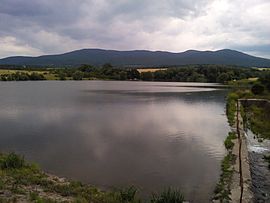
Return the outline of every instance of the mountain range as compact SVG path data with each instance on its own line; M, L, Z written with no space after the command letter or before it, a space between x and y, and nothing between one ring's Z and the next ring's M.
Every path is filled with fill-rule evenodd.
M171 66L193 64L212 64L231 65L251 67L253 66L258 67L270 67L270 59L262 58L253 56L237 51L228 49L224 49L216 51L205 51L189 50L184 52L176 53L161 51L134 50L132 51L122 51L98 49L82 49L62 54L52 55L44 55L36 57L22 56L16 56L0 59L0 65L21 65L44 66L78 66L82 64L89 64L99 66L106 63L110 63L115 66L125 66L123 67L140 66L150 67L157 66Z

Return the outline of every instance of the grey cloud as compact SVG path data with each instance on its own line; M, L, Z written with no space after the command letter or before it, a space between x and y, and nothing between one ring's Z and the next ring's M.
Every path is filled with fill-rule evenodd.
M42 5L42 1L33 1L15 0L2 0L1 2L0 13L5 14L12 16L33 16L44 15L49 14L49 10L48 7L44 7L44 5Z
M147 18L152 17L162 17L167 16L181 18L185 18L189 16L195 15L204 10L204 6L208 4L206 0L199 1L189 0L191 1L181 0L158 0L160 1L153 0L149 0L143 1L145 0L129 1L115 1L111 0L107 2L106 10L104 14L102 19L111 19L107 17L118 16L125 16L126 18L125 20L141 19L147 17Z
M252 45L254 46L248 45L238 45L232 46L232 48L237 50L253 54L257 54L257 55L262 57L266 57L270 58L269 56L270 50L270 44L266 44L264 45Z
M15 25L20 26L19 21L22 27L26 25L30 26L40 26L45 29L50 28L55 28L60 27L64 25L66 26L74 23L81 18L83 13L81 11L80 2L84 2L79 0L80 1L71 0L67 1L37 0L39 1L31 0L1 0L0 13L2 19L6 19Z
M213 2L230 2L226 0L158 0L64 0L1 0L0 13L0 44L11 43L5 41L6 37L12 37L12 47L7 51L0 52L0 57L6 56L3 53L14 53L16 56L16 47L22 48L29 47L42 53L47 54L67 51L80 48L89 48L93 47L119 49L159 49L171 51L184 51L181 49L204 49L210 47L215 48L222 44L226 44L223 40L233 41L234 32L245 33L255 39L266 39L260 41L267 41L266 37L270 32L265 26L265 24L256 23L250 24L245 21L245 16L238 12L235 3L235 8L221 16L215 21L211 20L211 14L209 10ZM262 42L258 43L251 47L252 51L265 52L269 49L261 50ZM240 42L236 47L235 43L231 43L225 48L230 48L244 46ZM225 33L231 33L229 40L223 37ZM196 19L204 19L205 15L209 20L196 21ZM211 40L208 39L212 36L216 37ZM259 2L267 2L267 0L262 0ZM214 22L220 27L215 27ZM232 1L231 5L232 9L234 5ZM34 55L38 53L32 51ZM193 38L188 37L192 34Z
M247 46L249 45L245 46L241 46L237 47L235 47L244 51L253 51L254 49L261 52L266 52L270 53L270 44L265 44L267 45L261 45Z

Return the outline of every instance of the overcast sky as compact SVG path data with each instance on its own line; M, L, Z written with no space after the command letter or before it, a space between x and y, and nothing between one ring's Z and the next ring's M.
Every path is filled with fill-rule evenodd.
M128 50L141 49L180 52L190 49L205 50L216 50L226 48L234 49L258 56L270 58L270 0L0 0L0 58L13 55L36 55L60 53L83 48L98 48L122 50Z

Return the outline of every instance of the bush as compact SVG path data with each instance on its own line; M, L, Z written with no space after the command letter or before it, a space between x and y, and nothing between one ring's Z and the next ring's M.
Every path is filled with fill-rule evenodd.
M39 74L34 72L32 73L28 76L29 78L29 80L45 80L45 78L43 74Z
M135 187L131 186L132 187L125 188L120 190L120 198L121 202L126 203L126 202L130 202L134 200L135 200L136 192L137 194L137 189Z
M59 78L59 80L66 80L66 76L65 73L60 72L58 76Z
M230 132L229 133L229 134L226 139L225 138L224 144L227 150L232 150L232 149L234 145L234 142L233 144L232 140L237 138L235 134L236 133Z
M268 91L270 91L270 72L266 72L268 73L263 74L259 79L263 85L265 85Z
M83 73L80 71L76 71L72 76L73 80L82 80L83 78Z
M159 194L153 194L151 201L151 203L182 203L184 201L184 197L180 190L176 189L168 188L168 189Z
M16 153L11 153L7 155L2 155L2 157L0 159L0 168L3 169L16 169L21 168L25 166L25 162L24 158L20 156L15 154Z

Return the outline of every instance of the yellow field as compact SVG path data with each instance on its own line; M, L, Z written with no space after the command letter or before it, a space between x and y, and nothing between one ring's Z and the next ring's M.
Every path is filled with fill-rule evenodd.
M143 68L142 69L138 69L136 70L140 73L145 72L155 72L161 70L167 70L167 68Z
M270 71L270 68L262 68L252 67L255 69L262 71Z
M259 79L257 78L248 78L249 81L257 81Z
M7 69L0 69L0 75L7 74L12 74L17 72L26 73L30 74L33 73L43 74L47 81L48 80L55 80L59 79L53 74L49 72L51 71L36 71L30 70L32 71L26 70L21 70L11 69L13 70Z
M0 75L5 74L10 74L18 72L29 73L29 74L33 73L33 72L42 74L46 73L50 73L47 71L35 71L21 70L11 69L13 70L7 69L0 69Z

